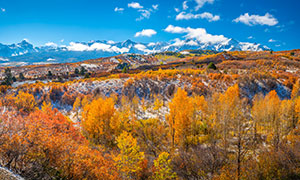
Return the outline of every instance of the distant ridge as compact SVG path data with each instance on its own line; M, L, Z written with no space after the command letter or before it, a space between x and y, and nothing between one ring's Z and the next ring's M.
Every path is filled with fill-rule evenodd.
M144 54L148 54L169 51L177 52L185 50L193 50L198 49L203 50L226 51L258 51L271 50L268 47L260 44L244 42L240 42L234 39L227 39L223 41L215 43L204 43L196 39L191 39L181 40L177 39L172 42L141 43L128 40L121 42L105 41L107 40L84 42L72 42L68 45L59 46L53 43L48 43L47 45L36 47L27 41L24 40L19 43L9 45L1 44L0 42L0 64L9 64L13 62L19 65L37 63L35 62L51 63L74 62L85 60L118 55L126 53Z

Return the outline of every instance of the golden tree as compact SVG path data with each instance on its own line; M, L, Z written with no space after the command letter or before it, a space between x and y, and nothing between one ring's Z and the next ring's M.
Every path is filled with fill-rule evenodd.
M174 97L170 103L169 102L170 113L167 117L169 123L171 140L173 148L175 145L187 145L188 143L188 138L190 134L191 136L191 127L194 115L194 106L191 99L187 96L187 92L179 88L175 94Z
M82 125L84 134L87 136L90 141L96 144L101 144L112 145L114 142L114 135L113 130L111 126L111 122L114 117L115 119L115 114L116 110L114 106L114 101L112 98L102 99L104 98L99 98L95 100L94 100L89 104L85 105L83 109L83 118Z
M168 157L170 156L169 153L165 152L162 152L156 160L154 160L154 164L153 171L154 171L153 176L152 178L156 180L167 180L176 179L177 176L176 173L173 172L171 166L171 159Z
M114 158L114 159L116 163L117 167L124 178L135 179L133 178L139 177L139 173L141 172L142 168L142 164L144 160L144 152L140 152L140 148L138 144L137 145L137 140L129 133L125 131L116 139L117 141L117 145L120 150L120 152L118 156Z

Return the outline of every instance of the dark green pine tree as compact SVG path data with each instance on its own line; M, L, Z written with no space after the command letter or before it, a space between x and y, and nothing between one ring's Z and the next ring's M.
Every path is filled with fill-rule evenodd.
M24 80L25 78L23 74L24 73L19 73L19 78L20 80Z
M4 82L3 80L2 85L8 85L9 86L13 84L11 83L15 82L13 80L13 76L11 72L11 69L10 68L6 68L4 74L5 78L4 76Z
M81 65L80 75L84 76L87 70L82 66Z

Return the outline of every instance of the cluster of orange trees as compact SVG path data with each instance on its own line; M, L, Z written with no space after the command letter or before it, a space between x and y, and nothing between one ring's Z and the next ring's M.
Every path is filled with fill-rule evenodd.
M15 96L8 96L2 97L0 112L0 165L8 168L27 179L156 179L160 180L167 179L295 179L300 178L300 106L299 81L293 85L292 98L281 100L274 90L265 95L257 95L251 100L241 96L239 85L230 86L224 93L216 92L207 97L195 95L189 96L184 89L178 88L172 99L168 102L156 97L153 102L133 98L112 96L106 97L78 96L73 104L74 109L79 120L75 122L44 101L40 107L32 94L21 91ZM151 113L151 118L141 118L141 113Z

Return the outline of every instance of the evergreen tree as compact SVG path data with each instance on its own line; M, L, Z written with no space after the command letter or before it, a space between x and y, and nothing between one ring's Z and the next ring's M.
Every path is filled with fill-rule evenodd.
M4 80L2 83L3 85L7 85L10 86L13 82L13 77L11 71L11 69L10 68L6 68L4 74L5 75Z
M81 66L80 75L84 76L87 71L83 66Z
M13 83L14 82L18 81L17 80L17 79L14 75L12 78Z
M50 77L54 76L53 75L51 71L48 71L48 72L47 76Z
M79 68L75 68L74 74L78 75L80 73L78 69Z
M210 62L207 68L207 69L211 69L216 70L217 68L213 62L211 62L211 64Z
M20 80L24 80L25 78L23 74L24 73L19 73L19 78Z
M122 73L127 73L128 71L128 67L126 66L124 66L123 70L122 68Z

